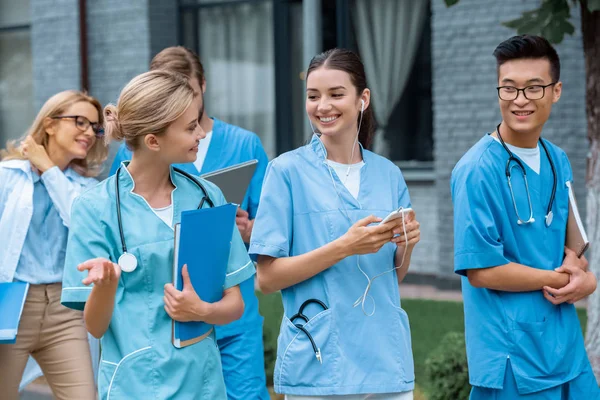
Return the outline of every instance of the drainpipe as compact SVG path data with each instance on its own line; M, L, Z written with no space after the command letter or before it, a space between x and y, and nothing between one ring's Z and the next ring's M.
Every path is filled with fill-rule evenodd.
M78 0L79 10L79 30L80 36L79 40L80 44L80 75L81 91L89 91L88 63L88 56L87 35L86 12L86 0Z

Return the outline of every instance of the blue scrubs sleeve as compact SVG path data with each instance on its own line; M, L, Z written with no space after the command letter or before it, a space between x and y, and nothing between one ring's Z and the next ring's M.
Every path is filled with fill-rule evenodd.
M110 169L109 177L110 176L114 175L119 167L123 161L131 160L132 152L126 147L125 143L122 143L119 148L116 154Z
M261 194L262 187L266 169L268 164L268 158L258 136L254 136L253 150L254 156L258 161L256 169L250 183L248 194L248 202L247 209L250 219L255 219Z
M249 251L253 255L265 255L277 258L289 256L292 239L293 209L290 180L276 158L268 164L256 218L253 229Z
M238 285L252 277L255 273L255 268L253 263L249 256L239 230L234 222L233 234L231 244L231 248L228 263L224 288L227 289ZM216 185L211 184L210 186L215 189L216 194L215 205L222 205L227 204L225 197Z
M252 277L255 273L255 267L248 254L246 248L239 231L236 225L233 230L233 236L225 283L225 289L238 285Z
M80 197L74 201L71 211L71 222L65 258L65 263L62 288L61 303L67 307L79 310L83 310L92 289L92 285L86 286L82 284L82 280L87 277L88 271L79 272L76 267L85 261L95 258L106 258L114 262L110 255L110 247L107 241L108 233L99 220L99 213L88 199Z
M452 179L452 197L454 205L454 235L455 245L454 269L457 274L466 276L469 269L487 268L502 265L509 263L504 254L504 250L499 229L501 211L498 201L500 190L495 186L493 174L486 174L479 164L464 165L460 170L454 171Z
M399 187L398 188L399 198L398 207L408 208L412 206L408 188L404 178L403 177L403 176L400 171Z

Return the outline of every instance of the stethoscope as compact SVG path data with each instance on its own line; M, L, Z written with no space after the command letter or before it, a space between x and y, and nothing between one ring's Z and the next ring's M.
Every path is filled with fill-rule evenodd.
M500 133L500 124L498 124L497 129L498 138L509 156L506 166L506 174L514 209L517 217L517 225L528 224L535 222L533 215L533 209L529 191L528 183L526 173L524 166L520 160L514 156L505 143ZM528 220L522 220L519 215L513 190L511 182L511 172L512 168L515 168L515 164L510 165L513 160L522 171L524 179L530 214ZM545 152L549 161L553 176L553 186L549 203L547 207L547 213L545 217L545 223L548 228L553 220L553 214L552 210L557 186L557 176L554 164L549 152L544 142L540 136L539 141Z
M322 358L320 348L318 348L312 336L308 330L304 328L304 324L299 324L294 322L295 319L302 319L305 323L309 323L309 318L305 315L303 313L306 306L313 303L320 305L324 311L329 308L321 301L317 299L308 299L301 305L298 312L288 319L294 324L294 325L306 335L311 343L313 350L318 361L322 364Z
M116 205L118 224L123 253L121 255L118 260L118 264L123 272L132 272L137 268L138 262L134 254L128 252L124 235L121 212L120 200L119 174L122 167L118 167L116 174L115 184L116 196ZM210 208L215 206L210 198L204 186L190 174L178 168L173 168L175 172L180 173L198 186L203 191L203 196L197 209L201 209L206 201Z

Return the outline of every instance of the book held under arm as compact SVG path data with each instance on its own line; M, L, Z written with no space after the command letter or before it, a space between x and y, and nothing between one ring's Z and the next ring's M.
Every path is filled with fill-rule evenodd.
M182 271L183 265L187 265L190 281L200 299L206 302L213 303L222 299L231 245L235 224L237 204L227 204L221 206L181 212L181 223L175 225L174 259L173 266L173 283L175 288L181 291L183 287ZM175 347L182 348L198 342L209 336L214 328L213 325L200 321L180 322L172 320L172 342Z
M582 256L589 246L589 242L584 225L579 213L574 193L572 187L571 182L567 180L566 184L568 189L569 199L569 210L566 234L566 246L577 254L578 258Z
M0 344L12 344L16 343L18 328L30 284L23 282L7 282L5 283L0 283Z

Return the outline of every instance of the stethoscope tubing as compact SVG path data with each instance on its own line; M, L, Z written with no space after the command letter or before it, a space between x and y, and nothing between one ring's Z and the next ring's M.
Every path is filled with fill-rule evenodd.
M526 170L521 160L515 157L506 144L503 139L500 132L500 123L497 126L497 130L498 137L503 147L509 156L506 166L505 172L510 190L514 208L516 213L519 224L533 222L533 212L526 173ZM522 172L524 177L528 199L528 202L530 210L530 217L528 221L523 221L519 216L517 209L516 202L512 188L511 179L511 169L515 167L510 164L514 161L518 165ZM540 136L539 141L548 159L553 175L553 186L549 202L547 209L546 216L551 214L555 198L557 187L557 175L554 163L547 147L543 139Z
M119 167L116 172L115 181L116 201L117 219L123 254L128 253L125 238L122 221L120 195L119 175L120 173L121 167ZM203 184L190 174L178 168L174 167L174 171L181 174L194 183L202 190L203 196L197 208L197 209L201 209L206 201L211 209L214 205L208 193Z

